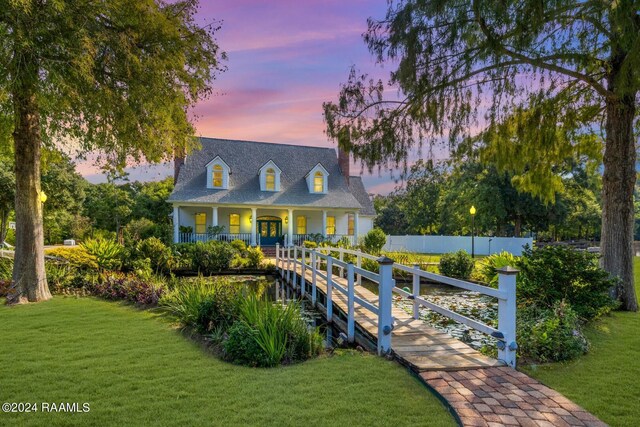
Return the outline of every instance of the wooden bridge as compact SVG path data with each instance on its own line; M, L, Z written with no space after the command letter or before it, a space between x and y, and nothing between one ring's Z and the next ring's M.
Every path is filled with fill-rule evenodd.
M395 263L387 257L377 258L361 252L341 248L321 247L311 250L300 246L276 247L276 267L281 277L326 314L328 320L339 326L346 334L350 343L357 340L375 342L379 355L391 355L417 372L437 370L461 370L502 366L515 367L515 310L515 275L518 271L509 267L499 270L499 287L496 289L424 271L417 266L411 267ZM422 278L498 298L498 329L430 302L420 296L420 283ZM496 338L498 350L498 360L486 356L462 342L428 325L418 317L421 305L438 313ZM413 276L413 291L408 292L395 286L393 270L403 271ZM393 293L412 301L414 313L409 313L393 305ZM364 259L377 262L378 272L371 272L361 267ZM375 294L361 285L363 279L378 285L379 293Z

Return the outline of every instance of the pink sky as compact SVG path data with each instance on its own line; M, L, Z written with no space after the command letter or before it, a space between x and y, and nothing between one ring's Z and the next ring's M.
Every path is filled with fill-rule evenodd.
M308 0L302 1L284 0L276 1L236 0L231 2L201 2L199 18L203 24L222 20L222 28L217 35L218 43L228 55L228 71L220 76L214 85L217 95L201 102L193 109L198 118L195 123L199 136L336 147L325 135L321 103L336 99L340 83L344 82L352 65L381 77L389 73L375 64L362 39L368 17L383 18L387 2L380 0ZM362 175L369 192L388 193L395 185L388 172ZM170 174L167 166L158 165L132 170L131 179L152 180ZM79 169L93 182L105 180L86 165L79 165ZM360 174L360 167L353 164L351 174Z

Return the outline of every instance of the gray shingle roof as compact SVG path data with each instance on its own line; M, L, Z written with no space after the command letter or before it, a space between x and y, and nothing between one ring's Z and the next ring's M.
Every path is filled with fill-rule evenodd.
M375 216L376 214L374 206L372 201L364 186L362 179L358 176L351 176L349 182L349 187L351 192L358 201L363 207L359 212L363 215L368 215Z
M331 148L311 147L269 143L206 138L200 138L201 149L190 154L181 168L175 188L168 200L170 202L189 202L200 203L272 205L287 206L304 206L322 208L360 209L363 214L370 207L362 204L362 193L368 198L360 179L352 179L351 186L347 184L340 170L335 150ZM206 165L218 155L231 169L228 190L207 189ZM281 192L266 192L260 191L258 171L268 160L273 160L281 170ZM309 194L305 176L319 162L329 173L327 194Z

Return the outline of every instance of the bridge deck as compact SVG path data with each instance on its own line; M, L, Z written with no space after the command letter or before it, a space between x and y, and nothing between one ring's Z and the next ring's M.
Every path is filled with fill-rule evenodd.
M392 310L392 314L395 320L392 333L391 346L393 354L402 362L417 372L437 370L460 370L501 366L501 362L486 356L462 342L445 333L439 331L420 320L416 320L407 312L394 306ZM368 332L372 337L376 337L378 332L377 315L356 304L355 309L355 322L362 329ZM339 308L342 312L347 313L347 296L334 288L332 295L333 304ZM355 295L376 305L379 299L375 294L362 286L355 286ZM317 276L316 287L326 295L326 281ZM332 281L347 289L347 279L334 275ZM307 269L305 276L308 290L311 288L311 272ZM295 266L299 281L302 266ZM283 266L286 276L286 261Z

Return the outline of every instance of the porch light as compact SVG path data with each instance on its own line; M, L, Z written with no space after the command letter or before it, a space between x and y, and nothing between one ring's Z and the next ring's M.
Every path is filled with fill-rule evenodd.
M289 220L289 217L287 216L285 216L285 224L288 224Z
M39 200L40 198L41 203L45 203L47 199L47 196L44 191L41 190L39 196Z

